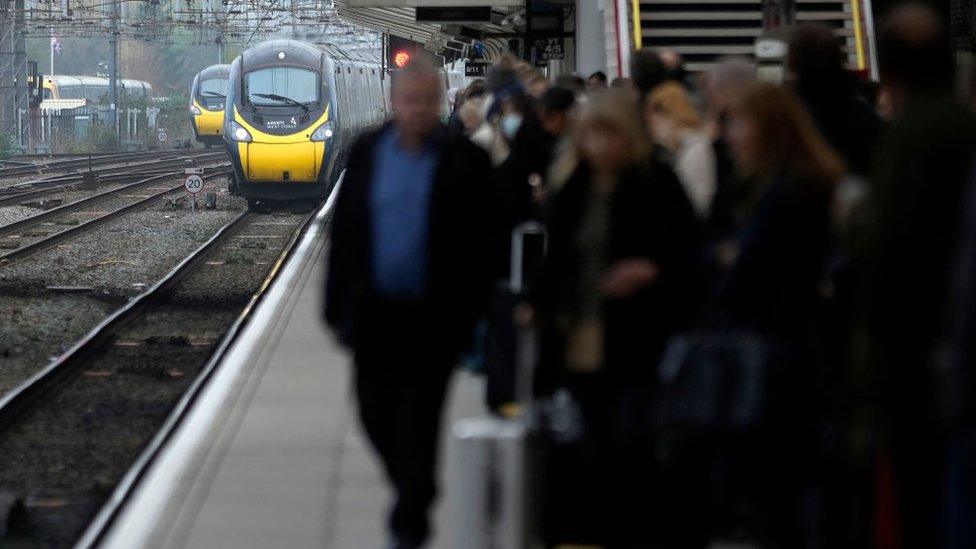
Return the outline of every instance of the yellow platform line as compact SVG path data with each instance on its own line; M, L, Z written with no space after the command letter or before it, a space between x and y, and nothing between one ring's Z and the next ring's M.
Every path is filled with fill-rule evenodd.
M638 49L642 48L642 31L639 0L632 0L632 8L633 28L635 48Z
M858 70L864 70L865 66L865 55L863 42L861 13L860 0L851 0L852 12L854 21L855 41L855 45L857 61L857 66Z

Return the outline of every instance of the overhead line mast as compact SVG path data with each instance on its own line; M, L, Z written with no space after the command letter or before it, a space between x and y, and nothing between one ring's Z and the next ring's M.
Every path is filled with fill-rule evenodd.
M111 4L112 13L111 17L110 40L110 50L111 48L109 73L110 95L109 123L117 137L119 132L118 115L118 43L120 8L120 2L116 1Z

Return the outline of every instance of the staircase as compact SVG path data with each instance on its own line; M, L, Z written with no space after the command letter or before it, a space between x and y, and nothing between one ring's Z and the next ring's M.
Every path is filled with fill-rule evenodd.
M683 55L688 69L692 71L708 71L722 57L732 55L754 56L754 43L763 33L762 0L640 0L640 13L643 47L671 49ZM868 55L866 26L864 20L863 0L794 0L796 5L796 22L801 23L809 22L827 25L845 40L851 68L866 68ZM861 26L856 30L854 13L855 1ZM856 36L861 38L862 49L857 47Z

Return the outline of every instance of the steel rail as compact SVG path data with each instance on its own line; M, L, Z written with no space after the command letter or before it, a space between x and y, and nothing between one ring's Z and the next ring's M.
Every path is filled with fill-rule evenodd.
M155 181L176 176L175 172L171 172L154 176L134 182L124 186L109 190L48 210L39 213L29 217L0 226L0 237L29 224L39 223L58 215L91 205L124 191L131 190ZM11 205L24 200L37 197L54 192L51 188L34 191L29 191L13 196L0 198L0 206Z
M245 211L224 226L205 243L184 259L149 289L124 305L76 342L73 346L45 368L5 395L0 400L0 433L9 429L25 411L38 402L68 376L98 354L106 343L124 326L144 313L171 293L183 279L215 251L254 214Z
M216 151L206 149L180 151L173 150L129 153L104 154L95 156L57 160L51 162L33 163L28 162L6 161L1 162L17 162L18 165L0 168L0 178L22 175L39 174L54 171L69 170L74 168L110 164L118 162L133 162L148 159L165 158L171 156L202 156Z
M179 184L145 198L121 207L106 214L54 234L6 253L0 256L0 267L7 265L52 246L62 241L85 233L134 211L143 209L167 195L183 189L183 184ZM205 179L226 175L226 171L204 175Z
M125 166L113 166L91 172L105 177L124 176L138 169L165 169L171 167L181 166L188 161L205 162L216 161L227 158L224 153L211 153L206 155L200 155L162 159ZM86 172L74 172L26 182L18 183L0 188L0 194L6 194L15 193L23 188L31 190L64 184L72 184L84 180Z
M91 158L83 157L34 163L25 162L12 166L0 168L0 177L12 177L20 175L37 174L54 171L67 170L77 167L84 167L90 165L101 165L109 163L133 161L162 155L149 155L143 154L124 154L93 156Z
M12 186L5 189L0 189L0 206L7 206L16 205L21 202L59 192L65 192L75 190L85 190L76 185L83 182L83 176L74 176L68 184L61 181L43 181L35 182L29 187L40 187L9 194L5 193L8 189L16 191ZM162 170L169 170L166 175L177 175L178 170L183 165L172 165L158 166L155 170L145 171L130 171L108 174L99 178L98 185L110 184L136 177L150 177L156 175ZM221 170L223 166L211 166ZM141 168L145 166L137 166Z

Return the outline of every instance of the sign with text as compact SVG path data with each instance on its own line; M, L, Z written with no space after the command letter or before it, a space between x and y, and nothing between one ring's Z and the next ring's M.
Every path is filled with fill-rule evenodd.
M467 61L465 64L465 77L486 77L491 66L491 62L479 61Z
M198 175L189 175L185 178L184 185L186 191L194 195L202 191L204 186L204 182L202 178Z
M562 38L543 38L537 39L532 43L536 53L536 59L541 61L558 60L563 60L565 57L564 42Z

